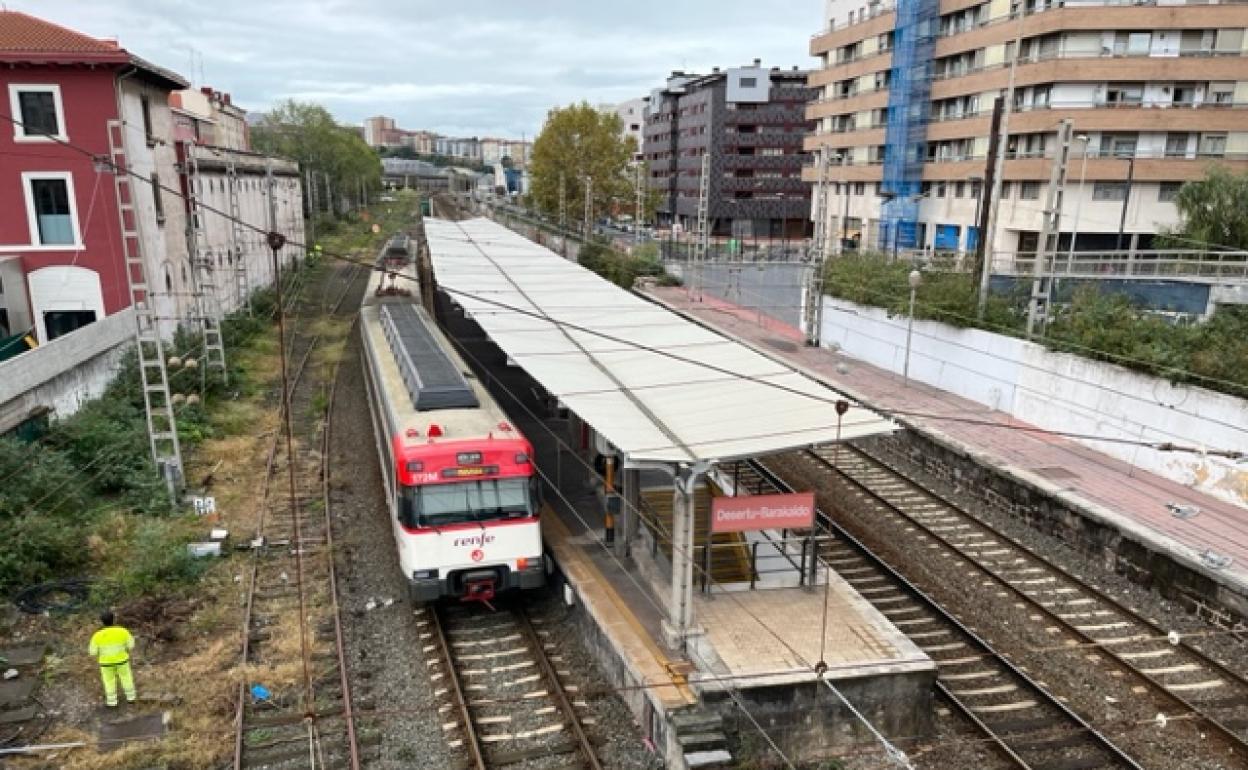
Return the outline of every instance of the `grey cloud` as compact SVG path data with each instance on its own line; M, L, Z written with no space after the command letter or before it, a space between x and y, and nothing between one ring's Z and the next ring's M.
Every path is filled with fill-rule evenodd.
M534 136L551 106L583 101L594 103L618 101L648 93L672 69L702 70L746 63L756 57L776 66L810 66L808 37L817 30L823 0L763 4L714 0L636 0L626 5L567 0L479 0L456 3L426 0L218 0L199 4L186 0L10 0L10 6L98 37L116 37L129 49L199 82L200 61L206 83L233 93L236 103L260 111L285 98L321 101L342 121L355 123L372 114L393 115L403 126L474 135ZM199 57L192 69L192 47Z

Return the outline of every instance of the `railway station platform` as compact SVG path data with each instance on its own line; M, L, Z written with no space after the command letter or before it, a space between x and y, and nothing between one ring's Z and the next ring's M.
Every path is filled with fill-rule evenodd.
M1244 538L1246 509L1117 460L1066 438L1049 435L989 407L913 380L906 385L900 376L829 349L807 347L800 329L709 294L696 302L681 288L654 287L645 292L654 301L816 378L896 420L908 429L907 451L931 471L976 487L987 502L1003 503L1081 551L1134 580L1149 585L1219 626L1232 627L1248 618L1248 538ZM1229 563L1210 563L1209 551L1230 559ZM1194 509L1200 514L1186 519L1175 512Z
M674 768L696 765L698 754L713 757L719 745L710 738L717 733L760 737L750 719L755 719L792 759L832 756L875 740L818 680L813 667L822 658L828 666L825 678L887 735L921 736L930 729L935 663L834 572L820 571L812 588L798 585L801 580L790 558L782 569L771 565L777 554L765 554L759 558L756 589L744 581L717 584L710 593L696 592L694 616L700 626L685 649L669 647L663 628L665 615L663 592L671 567L644 527L635 544L621 555L617 547L606 543L602 485L589 451L574 451L579 433L573 416L549 411L534 381L518 368L505 365L505 358L467 322L453 320L447 328L468 353L468 359L489 369L490 388L532 445L545 487L543 537L558 566L555 583L579 612L576 631L613 684L619 688L644 733ZM665 487L661 475L646 473L642 496L657 508L673 494L669 477ZM695 758L693 765L680 765L686 753Z
M930 734L935 663L816 555L814 532L753 530L736 538L710 533L710 498L732 494L733 481L717 470L720 457L750 457L829 440L842 430L827 406L802 397L774 406L772 388L742 389L736 377L696 378L676 366L657 367L620 339L630 334L674 342L684 350L740 355L740 346L625 292L602 300L559 283L602 280L498 228L427 223L444 327L513 422L532 443L544 493L543 538L557 565L551 579L576 611L567 632L579 634L669 768L726 767L775 758L770 742L794 762L809 762L879 746L872 727L887 735L914 737ZM836 394L746 350L738 368L835 398ZM748 404L789 416L791 422L765 425L725 420L723 410L742 412ZM890 431L893 425L859 409L845 419L846 436ZM619 460L618 488L610 485L601 463ZM620 502L607 541L608 500ZM550 320L564 309L578 314L570 320ZM608 329L606 340L587 329ZM674 407L661 397L680 396Z

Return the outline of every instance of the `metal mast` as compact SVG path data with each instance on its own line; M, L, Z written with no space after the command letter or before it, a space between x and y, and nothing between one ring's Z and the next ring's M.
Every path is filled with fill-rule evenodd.
M192 266L193 288L197 320L201 328L204 354L204 364L200 371L205 379L210 368L220 370L223 381L228 381L220 324L221 312L214 257L206 248L207 240L204 224L204 213L199 205L202 185L193 143L183 142L183 165L187 176L188 206L187 237Z
M118 203L120 231L130 299L136 322L136 351L152 457L167 486L172 501L176 501L182 485L182 463L175 416L173 412L164 352L143 253L133 187L129 175L128 157L124 145L124 128L121 120L109 120L108 127L110 160Z
M643 186L642 182L643 174L644 161L638 159L635 166L635 205L634 228L634 244L639 245L641 241L641 229L643 214L644 201Z
M829 161L828 153L825 147L820 151L818 180L815 190L815 229L808 260L810 271L806 281L803 314L807 345L818 346L820 342L822 314L822 302L824 269L828 251L827 246L827 237L830 215L828 208L828 189L827 180Z
M694 278L696 297L699 302L702 298L703 284L703 270L709 243L709 184L711 156L709 152L704 152L702 158L699 185L699 193L697 213L697 227L693 258Z
M227 167L228 210L230 215L231 235L231 251L234 260L233 265L235 287L236 307L240 309L246 307L248 314L251 315L250 287L244 243L246 239L241 212L238 175L236 163L231 159ZM315 216L314 208L311 215Z
M593 180L591 176L585 176L585 183L584 220L584 233L583 238L587 242L591 239L593 231Z
M1072 126L1071 119L1064 119L1058 124L1057 141L1050 176L1042 227L1033 266L1033 282L1028 314L1027 334L1029 338L1038 333L1042 337L1049 318L1052 290L1052 277L1048 268L1050 260L1056 257L1058 245L1060 219L1067 174Z

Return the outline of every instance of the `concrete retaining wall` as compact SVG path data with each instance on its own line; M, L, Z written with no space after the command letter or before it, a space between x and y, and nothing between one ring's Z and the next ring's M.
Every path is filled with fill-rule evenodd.
M70 416L87 402L100 396L119 370L122 359L134 341L135 325L132 309L126 309L0 364L0 433L7 432L31 416L46 411L53 420Z
M735 739L733 755L744 760L769 754L758 731L760 726L787 756L798 762L813 762L842 755L849 749L874 744L878 740L823 682L812 682L806 685L762 686L740 686L735 691L745 711L725 692L703 692L703 702L723 715L726 733ZM930 735L934 671L834 680L834 685L877 730L888 736ZM758 725L745 716L746 711Z
M915 321L910 360L911 378L1007 413L1016 418L1047 429L1133 440L1240 449L1248 442L1248 401L1187 385L1177 385L1115 365L1050 350L1041 345L985 331L957 328L933 321ZM906 318L836 298L824 297L823 343L836 343L848 355L898 374L905 362ZM1248 505L1248 469L1229 460L1186 453L1168 453L1127 445L1084 439L1084 445L1145 470L1232 502Z

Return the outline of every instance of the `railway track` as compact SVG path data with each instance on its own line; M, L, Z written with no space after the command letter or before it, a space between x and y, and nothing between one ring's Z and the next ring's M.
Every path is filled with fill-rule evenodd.
M821 558L937 663L937 692L950 708L961 715L1008 764L1033 770L1088 770L1115 768L1141 769L1126 753L1051 694L1045 688L879 558L853 536L820 511L820 524L837 537L821 554ZM737 464L732 472L739 489L756 495L793 490L763 463L752 461Z
M521 768L534 761L548 768L552 757L565 757L564 767L601 768L594 745L586 732L588 704L576 698L577 686L567 682L571 673L561 670L558 635L541 619L532 619L521 605L494 613L481 605L430 605L416 610L432 678L442 703L439 708L449 745L467 753L475 770L506 767Z
M924 486L886 462L852 446L843 446L838 457L835 448L821 448L806 453L820 468L849 482L854 490L866 497L882 515L898 517L917 531L918 543L959 556L974 567L984 586L1001 589L1045 621L1054 637L1061 635L1113 661L1121 669L1136 678L1168 705L1172 716L1195 715L1207 731L1221 738L1229 752L1242 762L1248 759L1248 678L1220 662L1089 583L1059 567L1007 535L986 524L935 491Z
M319 378L306 377L325 332L301 333L303 329L324 329L320 324L294 323L287 351L289 382L286 386L293 433L292 452L288 452L281 428L275 431L267 455L265 476L259 499L260 517L252 544L253 557L247 581L241 655L246 674L239 688L236 710L233 767L237 770L248 768L361 768L361 742L355 728L343 643L332 551L327 459L336 365L326 367ZM329 315L345 319L342 306L368 272L355 264L335 268L335 280L327 280L320 298L298 296L298 321L309 321ZM293 463L294 480L287 479Z

